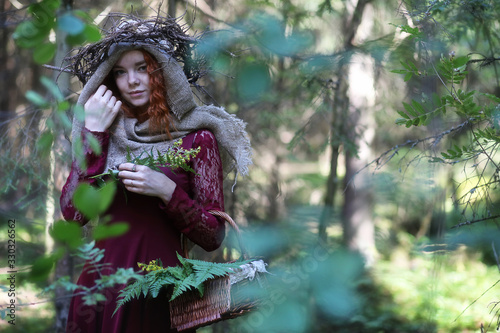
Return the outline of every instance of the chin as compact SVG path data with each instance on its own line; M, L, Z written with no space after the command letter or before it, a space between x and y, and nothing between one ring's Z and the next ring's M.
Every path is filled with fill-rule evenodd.
M148 101L143 101L131 100L133 101L129 101L129 104L136 108L147 107L149 103L149 99Z

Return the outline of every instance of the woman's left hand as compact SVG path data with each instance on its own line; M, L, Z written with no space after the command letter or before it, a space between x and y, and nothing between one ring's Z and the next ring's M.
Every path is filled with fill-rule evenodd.
M134 163L124 163L119 166L119 172L118 177L121 178L123 183L127 190L140 194L159 197L161 199L166 203L169 202L176 187L176 183L162 173L153 170L147 166L132 164Z

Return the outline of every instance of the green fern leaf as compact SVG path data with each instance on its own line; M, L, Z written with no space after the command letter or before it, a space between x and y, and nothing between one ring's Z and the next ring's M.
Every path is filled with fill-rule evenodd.
M195 281L195 277L192 275L188 275L186 278L175 285L170 300L171 301L183 293L194 288L197 288L198 286Z
M142 291L142 284L144 279L139 279L134 282L135 283L130 284L120 291L117 301L117 305L112 315L113 316L118 310L118 309L126 303L134 299L139 299L140 296Z

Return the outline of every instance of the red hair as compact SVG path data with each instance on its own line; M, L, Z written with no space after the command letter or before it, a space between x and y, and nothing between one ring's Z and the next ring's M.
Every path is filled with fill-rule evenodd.
M103 83L109 88L118 99L122 101L122 108L126 116L136 118L141 122L150 119L150 131L163 131L171 138L170 130L169 130L171 123L171 116L169 108L166 102L166 88L162 70L158 62L151 54L144 50L140 49L144 57L146 63L151 91L149 102L146 112L141 112L140 108L134 107L121 98L121 94L118 89L112 72L107 76Z

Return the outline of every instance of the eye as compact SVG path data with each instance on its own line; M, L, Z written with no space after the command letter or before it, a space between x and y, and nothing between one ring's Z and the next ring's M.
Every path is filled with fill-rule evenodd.
M114 76L117 77L121 76L125 74L125 71L120 69L116 69L118 70L114 70L113 73Z
M146 72L147 70L147 65L142 65L138 67L138 71L141 72Z

